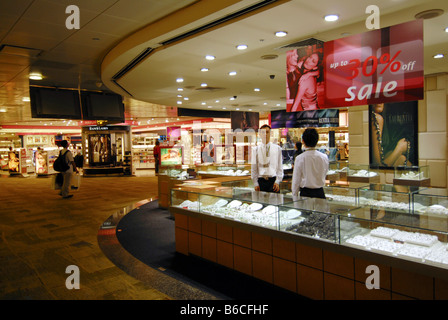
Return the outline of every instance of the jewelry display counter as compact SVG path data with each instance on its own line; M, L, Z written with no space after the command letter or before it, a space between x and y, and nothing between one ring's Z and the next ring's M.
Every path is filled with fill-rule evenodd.
M170 210L175 217L176 251L186 255L195 255L243 273L314 299L448 299L448 216L416 215L331 200L294 197L283 194L258 192L229 187L216 187L194 193L179 186L171 190L172 203ZM379 289L367 290L366 282L369 275L366 271L368 265L378 266L381 280Z
M429 166L415 166L411 167L395 167L394 171L394 175L393 184L396 185L422 186L429 187L430 183Z
M345 168L347 176L347 181L367 183L379 183L380 181L380 177L378 173L374 171L369 168L369 165L354 164L350 164Z

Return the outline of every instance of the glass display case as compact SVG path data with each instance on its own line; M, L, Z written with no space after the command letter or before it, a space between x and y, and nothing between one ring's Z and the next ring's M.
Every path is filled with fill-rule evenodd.
M326 176L326 180L332 181L336 181L340 179L339 162L333 161L332 160L329 164L329 171L328 171Z
M379 208L408 213L412 213L412 195L424 189L424 187L378 184L369 184L358 189L358 204L375 208Z
M272 229L278 229L279 221L278 206L302 199L275 193L248 191L238 191L231 187L225 187L221 186L211 188L198 192L193 192L183 187L179 187L171 189L171 202L172 206L205 214L261 226Z
M342 244L359 248L370 251L414 261L422 263L433 264L446 268L448 267L448 249L447 244L448 238L448 217L438 217L426 215L417 215L364 207L351 212L349 215L340 215L340 223L348 221L357 225L357 232L353 235L348 235L341 232L340 238Z
M380 182L380 178L378 172L373 171L369 166L370 165L356 164L348 164L347 169L345 169L347 173L347 181L360 182L378 183Z
M193 192L181 186L171 189L172 208L179 208L206 215L227 219L268 229L272 231L302 236L409 260L416 262L448 268L448 215L438 215L429 213L413 214L404 210L389 209L384 207L345 203L325 199L293 197L282 194L250 191L241 192L230 186L213 187L199 192ZM393 190L387 185L372 185L358 188L360 198L371 199L379 196L401 199L407 207L412 199L427 199L424 201L447 201L446 192L416 188ZM348 195L355 193L357 189L353 186L347 189ZM341 189L333 187L332 191L337 192ZM441 192L436 197L435 192Z
M358 205L358 189L367 185L365 183L357 182L347 182L345 183L330 183L324 186L324 190L326 198L330 201L341 203L344 203L352 205Z
M235 165L231 166L227 165L210 165L208 166L202 166L198 167L197 173L201 176L208 176L206 177L215 176L250 176L250 166L244 165L239 166Z
M405 185L426 186L430 186L429 166L415 166L409 167L399 166L394 168L394 175L393 184Z
M302 198L279 207L279 230L287 232L294 233L337 243L340 243L340 229L344 230L348 233L357 226L345 220L341 226L339 215L348 213L359 208L358 206L329 201L325 199L311 198Z
M448 216L448 193L447 189L433 188L427 188L413 194L413 213L416 214L441 215Z

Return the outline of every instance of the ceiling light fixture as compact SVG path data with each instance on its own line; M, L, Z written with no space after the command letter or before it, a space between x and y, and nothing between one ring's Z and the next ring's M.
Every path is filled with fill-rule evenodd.
M228 75L233 76L237 74L237 72L236 71L232 71L228 73L230 74Z
M438 59L442 58L445 56L442 54L437 54L433 56L433 58Z
M201 87L207 87L207 83L203 83L202 82Z
M176 82L180 83L184 81L184 79L182 78L178 78L177 77Z
M248 46L244 44L241 44L235 47L239 50L244 50L248 48Z
M255 92L259 92L261 90L258 88L254 88L254 89Z
M215 58L215 56L211 55L207 55L204 57L208 60L214 60Z
M446 27L445 29L445 33L446 31L448 34L448 27Z
M183 88L178 88L177 91L183 91Z
M329 14L331 15L327 15L324 17L325 21L331 22L336 21L339 19L339 16L335 14Z
M201 71L202 72L206 72L210 70L207 68L201 68L200 72Z
M285 31L277 31L276 33L275 31L275 36L279 37L283 37L287 35L288 33Z
M30 73L29 78L29 79L34 80L42 80L43 78L42 74L38 73Z

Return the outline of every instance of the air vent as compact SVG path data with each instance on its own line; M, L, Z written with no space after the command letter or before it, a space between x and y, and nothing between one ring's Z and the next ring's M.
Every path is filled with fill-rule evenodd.
M214 27L232 20L239 17L257 10L273 3L277 2L279 0L266 0L260 2L241 10L214 21L192 30L172 38L165 41L161 42L162 45L166 45L174 43L186 38Z
M29 57L35 57L39 56L42 52L42 50L33 48L24 47L16 46L6 44L0 46L0 53L5 54L20 56Z
M260 57L263 60L273 60L278 58L278 55L274 54L266 54L268 55L264 55Z
M152 48L147 48L144 50L130 62L123 68L112 77L112 80L116 81L133 68L141 61L151 54L152 53L154 49Z
M209 86L205 87L199 87L194 90L201 91L213 91L222 90L226 88L218 87L212 87Z
M444 12L444 10L440 9L433 9L429 10L423 11L415 15L415 18L418 19L431 19L439 16L443 14Z

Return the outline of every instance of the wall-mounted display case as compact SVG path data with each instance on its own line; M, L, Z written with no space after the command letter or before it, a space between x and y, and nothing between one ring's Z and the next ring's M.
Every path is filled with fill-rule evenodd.
M410 167L394 167L394 175L393 184L402 185L425 186L429 187L430 183L429 166L414 166Z

